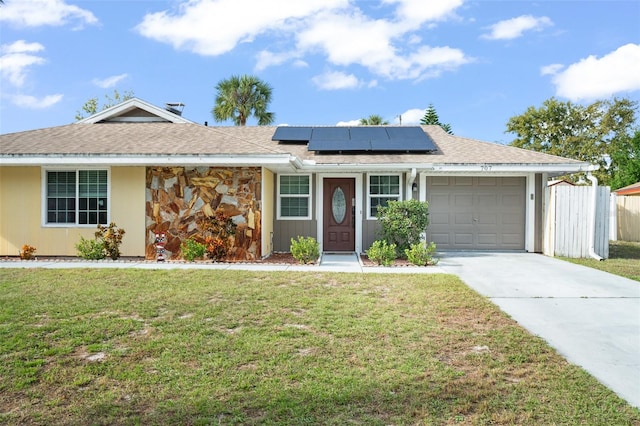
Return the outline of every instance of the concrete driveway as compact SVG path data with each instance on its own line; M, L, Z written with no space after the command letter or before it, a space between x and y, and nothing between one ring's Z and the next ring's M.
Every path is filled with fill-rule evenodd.
M640 408L640 282L537 254L522 253L456 252L441 253L441 259L438 265L447 272L456 274L472 288L489 299L530 332L544 339L570 362L579 365L635 407Z

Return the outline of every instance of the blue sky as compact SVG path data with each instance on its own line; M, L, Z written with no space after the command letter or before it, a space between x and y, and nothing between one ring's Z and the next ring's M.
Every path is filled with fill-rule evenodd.
M331 125L351 123L374 113L393 123L417 124L429 104L434 104L442 122L450 124L455 135L508 144L514 136L504 133L508 119L551 97L583 104L617 95L640 101L640 0L608 0L518 1L412 0L246 0L136 1L118 0L6 0L0 11L0 134L72 123L76 113L89 98L133 91L135 96L161 107L166 102L184 102L184 117L196 122L217 125L211 114L217 82L232 75L254 74L274 87L271 109L276 115L275 124L304 125Z

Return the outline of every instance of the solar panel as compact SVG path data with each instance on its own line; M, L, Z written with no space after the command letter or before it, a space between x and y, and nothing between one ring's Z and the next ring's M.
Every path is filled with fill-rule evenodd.
M276 129L272 139L282 142L308 142L308 150L319 152L429 152L438 150L431 139L419 126L396 126L362 127L358 126L350 127L339 126L333 127L297 127L281 126Z
M349 131L349 127L337 126L339 127L314 127L311 137L311 140L317 139L320 140L350 140Z
M387 127L386 129L390 139L422 139L427 135L422 128L417 126L395 126L393 127Z
M313 139L309 141L308 150L321 152L326 151L371 151L371 144L369 140L333 140Z
M350 127L350 136L351 140L371 140L378 139L380 140L389 139L389 135L384 127Z
M271 140L285 142L294 142L302 141L307 142L311 138L312 128L310 127L297 127L281 126L276 128L276 130Z

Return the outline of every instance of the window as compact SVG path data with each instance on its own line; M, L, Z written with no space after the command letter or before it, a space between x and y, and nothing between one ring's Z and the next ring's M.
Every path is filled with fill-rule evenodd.
M74 225L87 225L108 224L108 175L107 170L65 170L63 171L46 171L45 175L46 189L45 187L46 201L45 224L55 225L59 224Z
M400 175L368 175L368 219L375 219L378 207L379 206L386 206L388 201L395 200L400 200Z
M310 175L279 175L278 190L278 219L311 219L310 194Z

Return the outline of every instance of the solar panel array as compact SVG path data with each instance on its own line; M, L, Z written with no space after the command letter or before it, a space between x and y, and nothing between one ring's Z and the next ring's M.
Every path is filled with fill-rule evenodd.
M283 143L308 143L308 150L319 152L432 152L438 150L432 140L419 126L370 127L348 126L324 127L279 126L271 139Z

